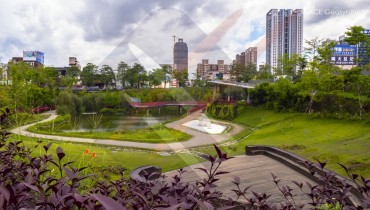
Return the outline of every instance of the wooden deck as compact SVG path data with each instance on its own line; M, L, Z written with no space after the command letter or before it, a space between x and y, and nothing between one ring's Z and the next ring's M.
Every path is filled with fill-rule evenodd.
M284 201L284 199L273 181L271 173L274 173L281 181L279 186L288 185L293 189L293 194L297 194L296 201L298 203L309 200L290 180L299 181L304 183L307 181L311 183L313 181L283 164L266 156L261 155L251 156L242 155L244 156L238 156L221 164L219 171L228 171L230 173L219 176L220 180L216 182L217 189L223 192L224 196L234 198L236 198L236 194L230 190L237 188L232 182L234 177L237 176L241 179L241 187L243 190L245 186L252 185L251 190L260 193L264 192L273 195L268 199L274 203L279 203ZM200 167L209 168L210 164L207 162L205 163L197 164L184 168L187 172L183 176L182 181L193 183L197 180L200 180L206 177L202 171L195 169ZM178 172L172 171L165 174L170 177Z

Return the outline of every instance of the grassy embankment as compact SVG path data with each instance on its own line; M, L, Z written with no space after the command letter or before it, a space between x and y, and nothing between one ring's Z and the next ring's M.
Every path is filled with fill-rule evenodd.
M259 108L247 108L249 109L232 121L248 126L251 132L248 136L235 145L222 147L222 149L231 155L238 155L245 154L245 145L268 145L275 146L290 151L303 157L312 160L328 161L328 168L333 170L340 174L344 175L344 171L337 163L343 164L347 166L354 165L352 172L360 174L370 178L370 127L368 122L362 121L358 121L331 119L323 119L305 114L299 113L279 113ZM200 151L208 153L213 153L213 149L200 149Z
M52 142L52 145L48 153L56 157L56 149L58 146L62 147L66 155L64 159L65 162L74 161L73 166L78 167L89 166L88 170L83 173L96 173L100 174L104 169L108 175L119 175L113 172L115 166L126 168L128 173L134 168L145 165L155 165L161 167L163 172L173 170L204 161L203 159L193 155L185 153L180 153L172 154L169 156L161 156L158 152L130 149L124 149L120 147L110 147L93 144L85 144L69 142L62 142L47 140L42 140L41 144L33 150L32 154L36 156L45 154L45 150L42 146ZM33 147L39 144L40 139L15 135L12 135L10 140L22 141L22 144L28 147ZM95 151L96 157L92 159L92 155ZM84 154L87 147L88 149L88 154Z

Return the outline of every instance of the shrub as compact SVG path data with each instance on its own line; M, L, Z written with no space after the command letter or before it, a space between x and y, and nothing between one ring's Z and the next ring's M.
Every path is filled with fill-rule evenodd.
M65 114L67 113L71 115L72 116L79 116L77 115L81 114L81 101L78 96L71 92L67 91L61 91L56 99L56 106L57 112L59 109L59 112Z

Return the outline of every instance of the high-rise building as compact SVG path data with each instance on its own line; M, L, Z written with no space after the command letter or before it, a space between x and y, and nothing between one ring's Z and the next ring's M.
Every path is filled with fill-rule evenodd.
M180 37L176 43L175 41L173 54L174 58L173 69L175 71L179 71L188 70L188 47L186 43L185 43L182 38L181 40Z
M207 80L209 79L213 80L217 78L219 79L222 78L227 78L229 77L225 76L229 74L229 65L224 64L224 60L219 60L218 59L217 64L209 64L209 60L207 59L203 59L202 62L203 63L197 64L197 73L203 80Z
M246 55L246 53L244 52L241 53L236 55L236 59L234 60L236 60L236 64L241 64L239 65L245 66L245 63L246 59L245 61Z
M245 65L247 66L249 64L257 64L257 47L251 47L247 49L245 53Z
M279 10L275 9L271 9L266 16L266 64L274 68L281 68L281 63L280 65L279 59L286 54L290 57L294 54L301 54L303 46L303 9L297 9L293 11L292 9L283 9Z
M364 42L362 42L358 44L358 66L362 67L365 66L370 63L370 57L368 53L369 46ZM368 29L363 32L363 33L370 37L370 30Z

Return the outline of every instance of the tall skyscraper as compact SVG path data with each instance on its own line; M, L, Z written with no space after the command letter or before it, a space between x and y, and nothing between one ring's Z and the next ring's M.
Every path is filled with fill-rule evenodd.
M188 48L186 43L182 41L184 40L182 39L178 39L178 40L174 45L174 50L173 54L174 58L173 69L175 71L179 71L188 70Z
M252 63L257 64L257 47L250 47L246 50L245 55L245 61L246 67L247 65Z
M358 44L358 66L364 67L370 63L370 57L368 53L369 46L364 42L362 42ZM363 33L370 37L370 30L368 29L364 31L363 32Z
M301 54L303 45L303 9L297 9L293 11L292 9L283 9L279 10L275 9L271 9L266 16L266 64L270 65L273 68L281 68L281 63L280 65L279 59L286 54L290 57L294 54Z

